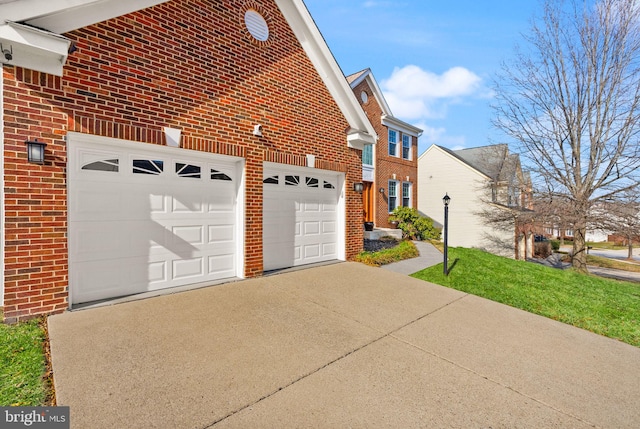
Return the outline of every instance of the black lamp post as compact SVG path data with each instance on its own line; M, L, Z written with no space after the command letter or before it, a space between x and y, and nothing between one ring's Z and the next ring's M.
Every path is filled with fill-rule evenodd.
M446 193L442 200L444 204L444 232L443 230L444 236L444 264L443 272L446 277L448 274L448 206L451 199L448 195L448 193Z

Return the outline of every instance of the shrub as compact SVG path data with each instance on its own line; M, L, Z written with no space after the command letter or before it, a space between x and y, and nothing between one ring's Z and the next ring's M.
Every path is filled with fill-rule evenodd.
M367 265L376 266L385 265L394 262L419 256L419 252L414 244L410 241L401 241L397 246L372 252L370 251L363 251L354 258L355 261L363 263Z
M552 243L547 241L548 242L535 242L534 245L534 257L542 258L546 258L552 254Z
M560 241L558 240L552 240L550 241L553 251L558 251L560 248Z
M397 227L403 231L403 238L414 240L440 239L441 230L433 226L433 220L427 217L420 215L416 209L407 207L397 207L392 213L389 219L390 221L397 220L399 223Z

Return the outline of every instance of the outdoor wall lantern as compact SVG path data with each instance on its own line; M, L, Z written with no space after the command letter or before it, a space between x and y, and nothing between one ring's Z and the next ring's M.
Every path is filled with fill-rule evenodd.
M38 164L44 164L45 160L45 151L46 143L38 142L35 138L34 141L26 141L27 148L28 162Z
M356 193L362 193L364 189L364 186L362 182L358 182L353 184L353 188Z
M443 233L444 237L444 260L443 267L444 265L443 272L446 277L448 274L448 206L451 199L448 195L448 193L446 193L442 200L444 204L444 229Z
M384 194L385 189L382 187L379 189L379 193Z

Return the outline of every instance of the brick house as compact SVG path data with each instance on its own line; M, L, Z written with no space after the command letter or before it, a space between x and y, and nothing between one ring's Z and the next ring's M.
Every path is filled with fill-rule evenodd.
M417 141L423 130L394 117L370 69L366 69L347 77L348 82L374 128L379 138L377 146L367 145L363 151L363 214L364 222L373 222L376 227L386 228L390 227L388 219L389 213L399 206L418 208L417 172L418 168Z
M3 50L1 167L2 187L2 237L0 302L7 322L58 312L80 304L168 288L191 287L262 275L263 271L330 260L348 260L362 249L362 198L352 188L362 177L361 149L376 142L375 133L301 0L131 0L51 0L44 2L0 2L0 42ZM28 160L27 153L37 155L38 144L44 145L44 160Z

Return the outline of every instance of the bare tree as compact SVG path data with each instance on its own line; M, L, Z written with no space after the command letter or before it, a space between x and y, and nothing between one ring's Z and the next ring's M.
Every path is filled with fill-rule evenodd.
M633 242L640 240L640 190L634 189L626 192L618 196L615 200L611 199L601 203L598 206L594 207L592 224L595 228L607 231L617 236L624 238L628 249L628 259L632 259L633 255Z
M573 267L586 272L585 237L590 208L595 203L638 185L640 178L640 146L637 141L640 123L640 11L636 0L599 0L591 7L583 0L547 0L540 18L534 21L530 34L525 37L527 50L518 50L513 61L505 65L495 84L496 96L494 124L514 140L517 150L528 160L527 167L535 177L534 187L547 193L549 197L562 196L568 198L574 230Z
M564 239L568 230L573 230L575 219L575 211L572 206L571 199L569 196L549 193L544 191L535 193L533 198L535 210L535 222L538 227L542 227L551 228L555 232L554 237L559 239L561 247L564 244Z

